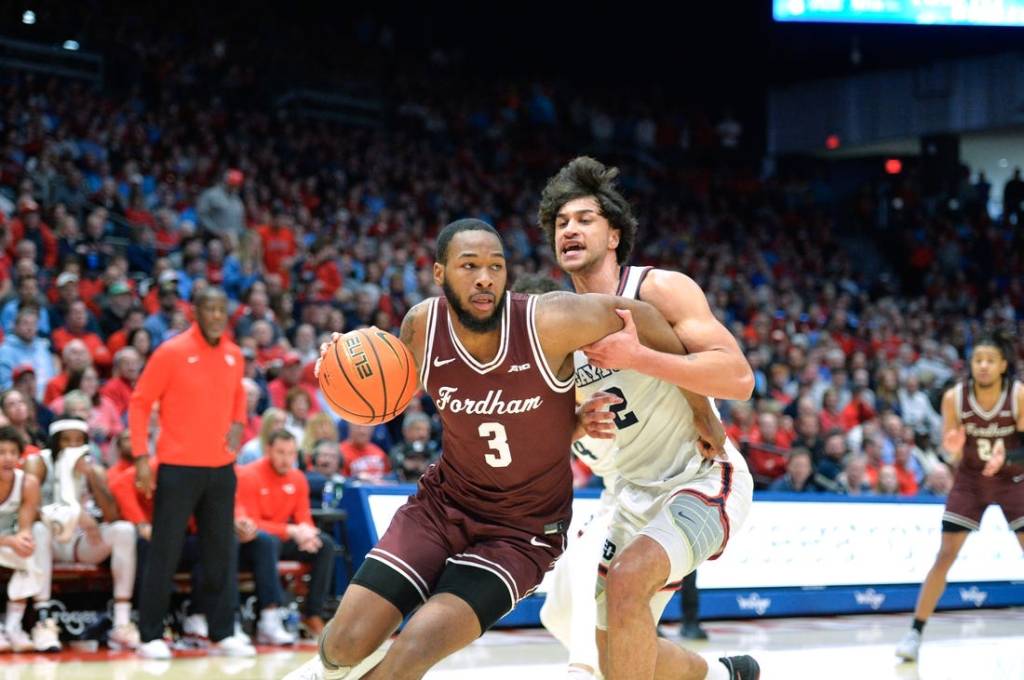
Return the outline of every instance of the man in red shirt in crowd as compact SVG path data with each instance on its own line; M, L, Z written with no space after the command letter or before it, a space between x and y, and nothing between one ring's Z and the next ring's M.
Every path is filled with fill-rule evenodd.
M42 221L39 204L32 197L26 196L18 201L19 217L13 220L10 225L11 245L15 245L24 239L34 242L41 259L38 263L48 269L56 268L58 256L58 241L49 226Z
M302 375L302 365L300 355L293 351L288 351L283 358L283 365L278 376L267 384L267 388L272 407L286 409L286 397L289 391L295 387L300 387L309 394L311 403L309 415L316 413L320 410L316 387L301 381Z
M127 413L132 392L142 367L141 357L135 347L124 347L114 355L113 370L113 375L100 389L100 395L109 399L116 407L119 413L123 415Z
M389 458L382 449L370 441L374 428L369 426L349 424L349 437L339 445L343 459L343 476L368 482L381 482L383 478L391 473Z
M104 373L110 369L111 363L111 357L109 351L103 341L98 335L87 330L88 312L85 303L80 300L71 304L68 309L65 325L54 330L52 334L53 345L56 351L61 352L71 339L79 339L84 343L90 354L97 369Z
M295 638L282 627L278 608L285 602L276 566L279 560L286 559L312 563L309 593L303 606L304 624L314 637L319 635L325 625L321 616L330 585L334 559L335 544L328 535L319 532L312 521L307 478L295 467L299 448L293 434L283 429L271 432L264 457L238 468L238 480L235 529L240 541L240 564L251 568L254 573L260 614L257 630L258 642L266 644L290 644Z
M67 388L68 380L71 373L84 371L85 368L92 365L92 357L85 343L76 337L68 341L61 352L63 371L51 379L46 385L44 392L43 402L48 405L64 394Z
M262 247L262 265L265 273L274 273L281 277L282 283L286 288L289 284L289 269L297 252L297 246L291 222L291 217L283 212L279 212L275 217L272 224L259 227L258 232Z

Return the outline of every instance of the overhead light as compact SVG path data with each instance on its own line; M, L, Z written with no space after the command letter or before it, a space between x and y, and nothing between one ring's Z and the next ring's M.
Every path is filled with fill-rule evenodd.
M32 25L36 23L36 16L34 12L35 11L27 10L23 12L22 20L23 24Z
M63 48L70 51L75 51L79 50L80 45L77 41L73 40L66 40L63 44Z
M1005 158L1001 158L998 162L999 167L1002 168L1007 168L1009 164L1007 159Z

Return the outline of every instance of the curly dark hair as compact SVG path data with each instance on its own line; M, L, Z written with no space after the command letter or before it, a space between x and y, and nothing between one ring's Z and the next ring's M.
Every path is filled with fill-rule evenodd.
M572 160L550 179L542 192L538 213L539 223L550 245L554 248L555 221L558 211L568 202L578 198L593 197L600 205L600 214L608 220L611 226L620 231L620 239L616 251L617 264L622 265L628 261L635 243L638 224L629 203L618 190L616 180L620 171L615 167L608 167L591 157L581 156Z
M1007 368L1001 376L1001 382L1005 385L1009 385L1015 376L1016 368L1014 364L1014 340L1011 334L1001 328L989 328L980 333L973 345L974 349L980 346L992 347L998 350L1007 363Z

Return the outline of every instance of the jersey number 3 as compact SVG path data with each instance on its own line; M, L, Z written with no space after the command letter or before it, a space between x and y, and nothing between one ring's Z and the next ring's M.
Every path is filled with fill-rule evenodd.
M506 429L501 423L493 422L479 424L478 432L481 437L488 439L488 445L494 452L485 453L484 458L488 465L495 468L501 468L509 466L512 460L512 456L508 443Z

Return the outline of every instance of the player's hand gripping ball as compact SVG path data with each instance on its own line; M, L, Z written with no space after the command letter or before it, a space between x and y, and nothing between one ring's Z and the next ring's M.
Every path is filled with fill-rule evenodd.
M404 410L417 390L418 381L414 358L403 342L389 332L373 327L355 330L336 337L325 347L318 365L317 375L320 388L332 410L348 422L367 425L376 425L392 420Z

